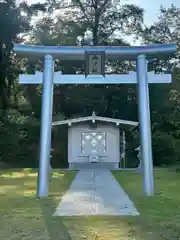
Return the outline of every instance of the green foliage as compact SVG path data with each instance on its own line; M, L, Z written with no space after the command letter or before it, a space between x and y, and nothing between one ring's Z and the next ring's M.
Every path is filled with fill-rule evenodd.
M178 162L180 159L179 141L178 141L170 134L164 132L156 131L153 135L152 140L153 152L153 156L154 164L157 165L172 165Z
M0 133L2 141L0 143L0 161L4 162L8 162L11 166L17 167L20 165L29 167L33 167L37 166L37 156L38 150L37 148L39 140L39 125L33 120L26 116L22 116L18 111L10 110L7 115L8 117L1 119L0 124Z
M35 119L35 118L30 116L26 116L22 114L16 110L10 109L8 112L6 117L1 118L0 123L0 134L2 141L0 141L0 162L5 162L14 167L26 167L33 168L38 167L39 155L40 128L40 121ZM52 146L55 150L53 154L52 165L57 168L63 167L63 168L67 167L67 129L55 129L53 131L52 142Z
M8 108L9 103L9 99L12 92L12 86L14 86L14 81L17 73L17 69L14 65L15 61L12 55L12 44L14 40L17 40L18 36L19 33L23 33L25 31L29 28L29 23L26 19L22 17L20 11L20 7L17 6L15 0L11 0L5 1L7 0L3 1L0 1L0 27L1 31L0 38L0 108L4 109L4 110Z
M52 146L54 150L53 154L52 155L52 160L51 160L53 168L67 168L68 166L68 159L67 161L68 155L67 157L68 149L68 135L67 128L65 125L65 128L57 128L53 129L52 142Z

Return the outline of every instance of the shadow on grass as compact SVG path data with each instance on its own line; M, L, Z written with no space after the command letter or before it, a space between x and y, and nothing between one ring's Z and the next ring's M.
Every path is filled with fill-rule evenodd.
M40 199L38 199L39 205L40 208L43 215L44 220L51 240L70 240L72 239L62 217L57 217L53 216L53 214L55 211L57 206L57 202L54 201L54 198L59 197L61 198L64 194L66 192L59 192L59 195L57 195L57 191L50 193L48 198ZM66 177L66 174L64 174L64 175L61 179L61 183L63 184L64 188L63 190L67 190L69 184ZM53 180L51 181L57 181L57 187L59 184L59 179L56 179L56 175L58 175L58 173L57 173L53 175Z
M38 199L40 208L42 212L49 235L51 240L70 240L72 239L69 233L67 228L63 222L63 219L59 217L53 217L53 214L55 210L55 203L54 203L52 198L50 197L47 199Z
M43 237L43 239L58 240L67 240L72 239L65 224L64 223L64 219L60 217L53 217L56 206L61 198L67 190L73 179L76 173L58 171L53 174L53 182L50 186L50 196L47 198L39 199L35 199L36 192L37 174L36 170L28 169L21 170L13 169L6 171L0 171L0 180L1 184L0 195L0 214L2 217L0 225L0 239L10 239L10 236L13 236L13 239L24 239L24 237L30 239L33 237L33 239L38 239ZM13 221L13 226L9 231L9 224ZM18 232L17 229L21 229Z

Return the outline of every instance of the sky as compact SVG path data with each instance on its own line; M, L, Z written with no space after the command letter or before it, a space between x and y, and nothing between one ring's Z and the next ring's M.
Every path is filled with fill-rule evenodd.
M158 11L161 5L166 8L170 7L172 4L176 6L176 7L180 7L180 0L124 0L124 2L128 3L135 4L141 7L145 10L144 19L146 24L151 25L157 18Z

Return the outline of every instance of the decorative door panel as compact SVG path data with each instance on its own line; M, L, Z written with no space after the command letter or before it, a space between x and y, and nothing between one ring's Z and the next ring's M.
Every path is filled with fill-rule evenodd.
M101 155L105 154L107 149L106 148L106 133L104 132L82 132L81 137L81 153L85 155Z

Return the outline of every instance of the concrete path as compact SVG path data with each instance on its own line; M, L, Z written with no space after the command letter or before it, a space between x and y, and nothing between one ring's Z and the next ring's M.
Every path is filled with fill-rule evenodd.
M136 209L131 201L127 195L113 176L111 172L107 170L81 170L75 178L66 194L62 198L53 216L75 216L102 215L123 216L130 215L135 216L140 214Z

